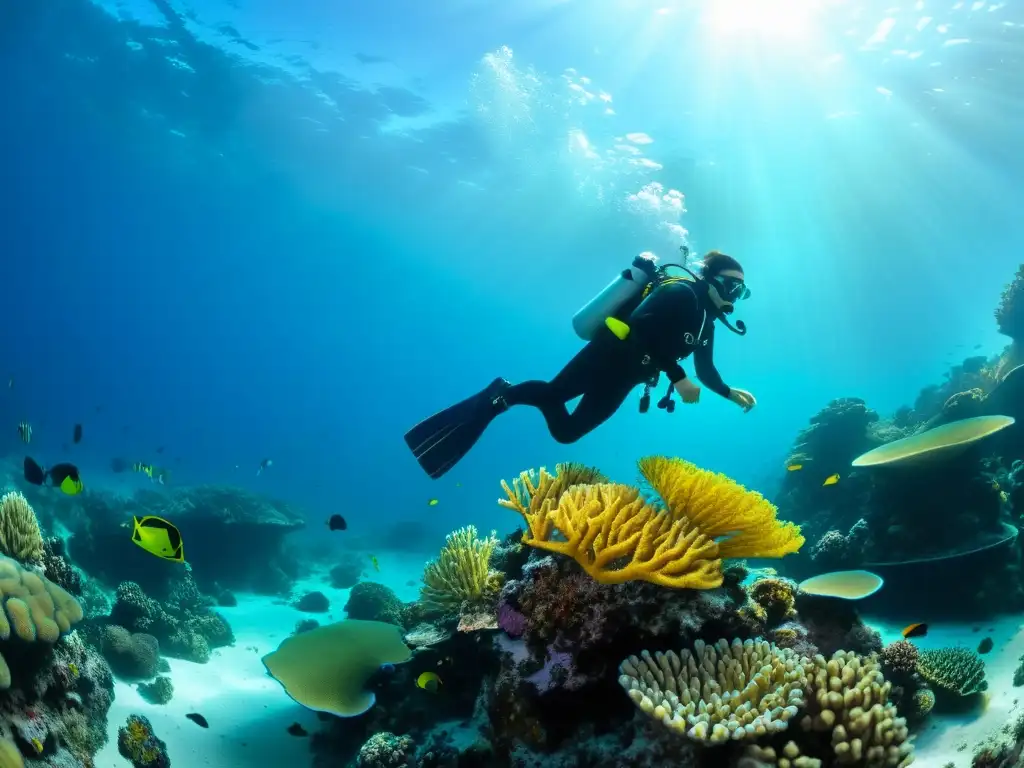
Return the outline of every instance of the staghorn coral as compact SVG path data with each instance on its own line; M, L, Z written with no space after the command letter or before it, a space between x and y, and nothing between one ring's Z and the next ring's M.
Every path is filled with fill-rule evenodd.
M542 469L536 482L534 474L524 471L511 487L502 482L507 497L498 503L523 515L529 528L523 540L531 546L573 557L594 580L609 585L638 579L673 588L714 588L723 584L722 557L780 557L798 550L803 542L798 526L777 521L775 508L759 494L750 492L722 475L708 472L682 460L651 456L639 462L643 477L659 496L664 510L646 502L637 487L605 483L575 485L557 492L567 484ZM552 538L557 530L562 538Z
M917 671L919 675L938 689L960 696L967 696L987 690L988 686L985 676L985 663L978 654L967 648L956 647L921 651L917 666Z
M495 533L484 539L479 538L475 527L470 525L449 534L438 559L427 564L423 575L424 585L421 590L420 602L428 614L443 615L453 615L483 607L496 595L501 583L501 573L490 570L489 563L492 552L498 542Z
M711 646L698 639L692 651L649 654L646 650L638 657L632 656L621 664L619 682L639 709L671 729L699 742L715 745L729 740L752 739L786 729L804 703L806 676L801 658L791 651L779 648L765 641L721 640Z
M22 562L41 562L44 555L44 540L35 513L26 498L20 492L7 492L0 500L0 553Z

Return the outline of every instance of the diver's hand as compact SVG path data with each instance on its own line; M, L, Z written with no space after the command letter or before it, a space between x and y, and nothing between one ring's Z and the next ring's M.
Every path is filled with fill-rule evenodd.
M683 378L674 384L674 388L679 395L683 403L690 404L694 404L698 403L700 397L701 389L687 378Z
M757 403L756 399L750 392L740 389L731 388L728 399L742 408L744 412L749 412Z

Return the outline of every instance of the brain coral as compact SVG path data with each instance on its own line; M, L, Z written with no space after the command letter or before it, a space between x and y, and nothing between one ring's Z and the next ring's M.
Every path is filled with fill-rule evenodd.
M0 499L0 553L24 562L37 562L42 560L44 553L44 540L34 511L24 496L18 492L9 492Z
M64 633L83 618L82 608L76 600L64 590L47 579L24 569L13 559L0 556L0 594L5 610L0 612L0 641L9 639L12 633L24 641L39 641L52 644ZM11 683L10 669L0 654L0 689L7 689Z

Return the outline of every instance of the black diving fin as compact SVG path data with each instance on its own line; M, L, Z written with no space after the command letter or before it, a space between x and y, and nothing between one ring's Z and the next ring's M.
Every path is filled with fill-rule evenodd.
M420 465L432 479L440 478L459 462L476 443L494 418L508 407L501 395L511 386L505 379L497 378L481 392L429 417L412 428L405 434L404 439Z

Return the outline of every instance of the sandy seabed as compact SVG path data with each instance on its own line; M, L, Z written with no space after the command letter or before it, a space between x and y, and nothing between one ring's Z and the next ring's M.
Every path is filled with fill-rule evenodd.
M292 701L278 683L267 675L261 659L288 637L299 620L313 618L324 624L343 619L348 590L332 589L327 582L315 578L296 584L295 595L318 589L330 598L330 610L322 615L301 612L275 598L239 593L237 607L218 608L234 629L235 645L215 650L206 665L169 658L174 697L167 705L153 705L141 698L135 684L115 681L115 699L108 716L109 740L95 759L96 768L127 768L131 765L117 752L117 731L131 713L142 714L149 719L157 736L165 742L173 768L251 768L255 766L289 766L299 768L312 764L308 738L289 736L286 728L297 721L311 734L323 727L315 714ZM418 597L418 585L426 559L416 555L379 553L379 573L368 567L362 579L383 583L392 588L404 602ZM194 712L204 715L210 726L206 730L185 717Z

